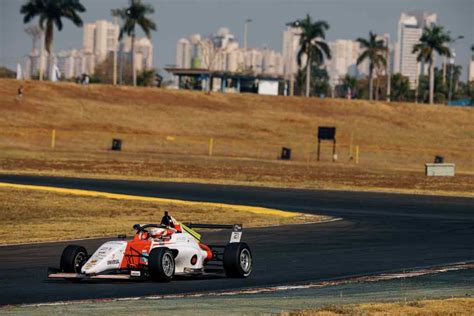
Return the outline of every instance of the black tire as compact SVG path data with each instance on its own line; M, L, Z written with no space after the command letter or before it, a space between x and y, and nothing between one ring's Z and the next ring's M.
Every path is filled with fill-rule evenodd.
M244 278L248 277L251 273L252 269L252 255L250 249L246 243L242 243L230 243L225 247L224 252L223 264L225 272L228 277L240 278Z
M88 259L88 255L86 250L84 247L76 245L68 245L63 251L60 261L60 267L61 271L71 273L81 273L82 266L86 263Z
M175 263L173 254L171 250L165 247L163 248L155 248L150 251L148 258L148 268L150 276L154 281L163 282L170 282L174 276L175 270Z

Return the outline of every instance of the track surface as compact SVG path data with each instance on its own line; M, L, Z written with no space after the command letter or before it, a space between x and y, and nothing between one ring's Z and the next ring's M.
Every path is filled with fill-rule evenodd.
M325 214L345 218L341 221L327 223L244 230L243 240L250 244L255 258L253 275L246 280L218 278L198 279L180 279L168 284L160 284L149 282L114 282L110 281L70 283L59 280L51 281L46 279L46 266L58 266L59 258L65 243L53 243L33 245L0 247L0 304L32 303L53 301L169 294L224 290L249 287L334 279L352 276L474 260L474 199L462 198L355 192L281 189L193 184L124 181L0 175L0 181L5 182L54 186L102 191L127 194L238 204L255 205L309 213ZM79 242L92 251L104 240L89 240ZM208 241L216 241L221 232L206 235Z

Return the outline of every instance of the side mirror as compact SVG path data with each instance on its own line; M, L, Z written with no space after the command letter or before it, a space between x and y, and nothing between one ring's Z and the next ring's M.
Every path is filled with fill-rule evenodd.
M134 230L140 230L141 228L140 224L134 224L133 227Z

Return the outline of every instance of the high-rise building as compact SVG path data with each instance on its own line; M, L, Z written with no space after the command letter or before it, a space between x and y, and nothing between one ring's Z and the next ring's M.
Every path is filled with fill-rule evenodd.
M72 50L64 51L60 51L57 55L57 65L62 77L66 78L67 79L72 78L76 76L75 67L75 59L77 55L77 50L73 49Z
M228 28L222 27L217 32L213 37L213 40L215 47L219 48L224 49L232 42L236 40L233 34L231 34Z
M93 23L88 23L83 25L83 51L86 53L94 53L95 41L95 31L96 25Z
M276 52L272 50L265 49L263 52L262 68L262 72L266 74L282 74L284 65L283 64L283 58L281 54Z
M105 60L109 52L113 51L117 49L119 32L119 27L118 25L105 20L99 20L94 23L89 23L84 25L83 42L83 49L85 53L93 53L96 57L96 61L100 63Z
M176 49L176 67L179 68L190 68L191 66L191 44L189 40L185 38L182 38L178 40L178 41Z
M31 53L26 56L25 55L25 60L23 70L24 68L24 72L23 76L27 79L30 79L34 77L39 75L41 57L39 52L37 51L39 50L34 49ZM48 60L48 56L47 52L44 52L43 56L43 60L42 65L43 63L43 68L45 71L47 68ZM46 71L45 72L45 77L47 77Z
M263 54L260 50L254 49L248 49L245 53L245 66L246 70L249 70L255 73L262 73L263 59Z
M298 70L297 57L298 51L300 46L301 28L294 27L288 26L286 30L283 33L283 48L282 46L283 64L284 72L285 76L288 76L296 74Z
M136 63L137 71L141 71L145 69L151 69L153 66L153 45L148 37L137 38L135 45L136 59Z
M412 88L415 88L417 83L418 78L422 69L422 65L417 60L417 54L412 52L414 45L418 43L423 31L423 28L436 22L437 16L436 14L430 14L423 12L416 12L414 13L402 13L398 25L398 35L397 42L395 46L394 61L393 60L394 69L394 73L400 73L409 78L410 84Z
M141 71L145 69L151 69L153 66L153 45L150 40L147 37L135 38L135 66L137 71ZM130 57L131 53L132 42L131 37L126 36L123 40L121 44L121 51Z
M283 60L281 54L269 49L245 49L239 48L239 44L227 28L220 28L216 34L204 39L198 34L194 34L187 38L179 39L177 43L176 56L176 68L200 68L223 71L239 72L250 71L257 73L282 74L283 70Z
M341 79L347 75L354 77L361 77L368 74L368 61L364 61L359 65L357 65L357 59L361 52L360 44L356 41L343 39L339 39L332 42L329 42L328 45L331 51L331 59L327 59L325 63L328 74L330 78L331 85L334 86L340 83Z
M235 49L237 50L230 51L227 56L227 70L233 72L241 72L245 70L245 50L243 49Z

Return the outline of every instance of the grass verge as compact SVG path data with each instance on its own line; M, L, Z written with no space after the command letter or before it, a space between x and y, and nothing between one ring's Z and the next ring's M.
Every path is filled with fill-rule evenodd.
M15 80L0 79L0 171L7 173L25 173L101 178L105 177L271 186L299 188L311 188L388 191L398 192L474 196L474 155L472 150L474 135L474 110L470 108L374 101L266 96L247 94L229 94L215 93L208 95L198 92L96 85L84 86L74 84L24 81L24 99L20 102L15 97L19 83ZM456 177L425 177L423 164L433 161L435 155L442 155L447 162L456 164ZM322 142L321 161L317 162L316 151L318 126L337 126L337 163L332 163L332 143ZM291 162L278 160L282 147L292 148ZM111 152L110 147L113 138L123 139L122 152ZM355 146L359 146L360 164L355 164ZM55 134L54 149L52 145L53 129Z
M164 210L168 210L174 217L183 222L224 223L243 223L244 227L266 226L324 221L331 217L295 213L290 217L287 212L266 212L256 213L240 206L232 206L208 203L186 203L182 201L164 200L143 200L123 197L83 195L79 193L53 192L46 190L25 189L0 187L0 225L2 229L0 233L0 244L5 244L61 240L109 236L120 233L133 234L131 227L135 223L160 222ZM17 234L18 230L22 232L20 240Z
M313 310L306 310L287 313L281 315L302 316L318 316L363 315L393 315L418 316L457 315L473 315L474 311L474 298L452 298L454 299L436 300L420 300L404 302L382 303L369 303L350 305L336 305L328 306Z

